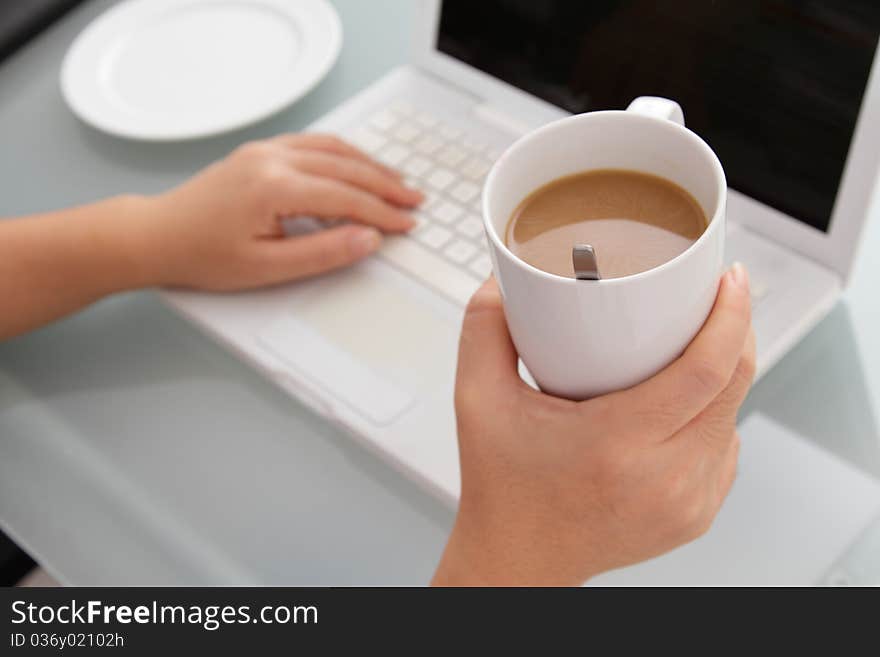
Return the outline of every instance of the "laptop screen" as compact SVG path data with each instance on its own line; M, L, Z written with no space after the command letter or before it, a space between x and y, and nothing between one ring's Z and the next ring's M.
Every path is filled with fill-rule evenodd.
M571 112L624 108L638 95L657 95L675 99L682 105L687 125L704 138L719 155L731 187L826 232L880 32L880 0L681 0L672 4L645 0L542 0L444 0L437 44L439 50Z

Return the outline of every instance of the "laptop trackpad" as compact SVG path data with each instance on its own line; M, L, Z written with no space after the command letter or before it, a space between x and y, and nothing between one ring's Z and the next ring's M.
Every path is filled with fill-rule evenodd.
M258 340L290 368L294 375L303 377L326 393L329 398L341 401L375 424L383 425L392 422L415 402L419 391L453 379L455 368L458 332L452 321L427 305L408 289L364 267L360 267L305 284L298 288L286 313L259 333Z

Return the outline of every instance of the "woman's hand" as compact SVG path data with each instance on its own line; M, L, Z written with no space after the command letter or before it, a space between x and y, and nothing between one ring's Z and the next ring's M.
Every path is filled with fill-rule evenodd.
M433 582L439 584L577 585L598 573L654 557L700 536L709 528L734 480L739 446L735 416L752 382L755 366L754 336L750 329L750 304L746 271L739 265L723 277L713 312L683 355L654 377L632 388L578 403L541 394L528 386L517 375L517 357L507 329L497 288L493 280L476 293L467 310L461 338L455 400L457 414L462 482L460 506L454 529Z
M293 134L244 145L173 190L145 201L134 240L129 242L144 271L144 282L149 285L190 287L211 290L229 290L261 286L314 275L354 263L379 248L383 233L405 232L414 225L406 210L423 200L420 193L403 185L400 176L334 136L315 134ZM305 236L285 237L280 223L284 217L311 216L326 219L346 218L354 222Z
M314 275L358 261L379 247L383 233L404 232L414 225L406 210L422 201L421 193L404 186L398 175L337 138L325 135L300 133L247 144L169 192L154 197L122 196L45 214L0 221L0 293L5 311L0 318L0 340L32 329L77 310L109 294L145 287L172 286L214 290L231 290L256 287ZM305 236L284 237L280 220L298 216L351 219L354 223Z

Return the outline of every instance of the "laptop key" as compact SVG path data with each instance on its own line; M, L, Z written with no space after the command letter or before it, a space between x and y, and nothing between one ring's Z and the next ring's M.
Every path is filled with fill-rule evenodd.
M421 135L422 131L416 126L410 123L404 123L397 128L393 133L394 137L399 141L407 143L412 141L417 137Z
M489 171L491 164L482 158L474 158L467 163L461 170L461 173L468 178L474 181L481 181Z
M464 264L477 253L477 249L470 243L459 240L454 240L444 251L444 255L452 261L458 264Z
M451 191L450 194L453 198L463 203L467 203L477 198L481 190L480 187L472 183L465 181L455 186Z
M446 229L436 225L433 225L416 235L416 239L431 248L438 249L448 242L452 238L452 233Z
M483 223L477 215L470 214L456 225L456 230L463 235L472 239L484 233Z
M447 188L450 184L456 180L456 176L450 171L446 169L439 168L432 172L426 179L428 184L435 189L439 191L442 191Z
M432 155L443 145L442 141L436 137L430 134L425 134L414 143L414 147L420 152L427 155Z
M416 155L408 160L402 167L402 169L406 174L417 177L421 176L433 166L430 161L423 157Z
M457 220L464 212L462 208L448 201L442 201L431 208L431 215L439 222L445 224L450 224Z
M439 162L448 167L456 167L462 163L466 159L467 155L463 150L453 145L449 145L442 150L436 156Z
M443 201L439 194L429 189L422 188L421 190L424 196L424 200L419 208L430 211L430 210Z

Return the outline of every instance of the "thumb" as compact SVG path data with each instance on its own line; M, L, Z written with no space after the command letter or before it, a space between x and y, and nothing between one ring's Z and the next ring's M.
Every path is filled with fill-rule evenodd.
M465 312L459 346L456 392L457 396L463 394L483 395L488 391L487 387L496 388L500 385L523 384L517 373L517 355L508 330L498 287L494 277L490 277L476 292L471 299Z
M268 240L260 246L260 254L261 266L265 268L265 284L276 283L315 275L352 264L372 253L381 245L382 239L381 233L373 227L357 225L345 225L302 236Z

